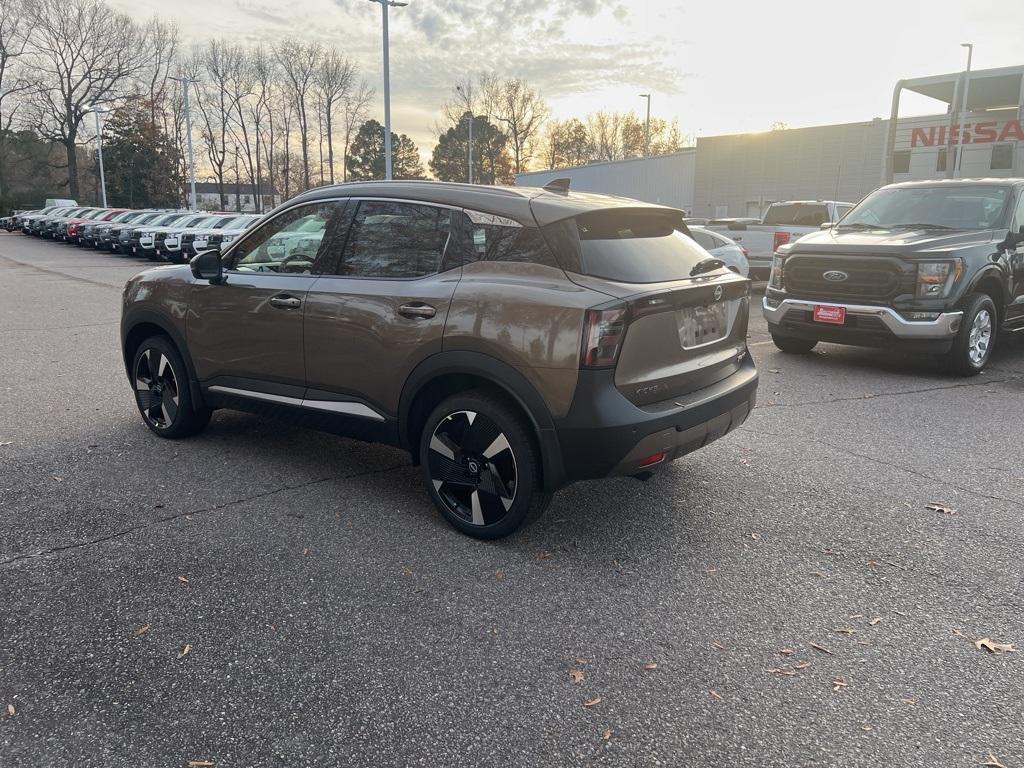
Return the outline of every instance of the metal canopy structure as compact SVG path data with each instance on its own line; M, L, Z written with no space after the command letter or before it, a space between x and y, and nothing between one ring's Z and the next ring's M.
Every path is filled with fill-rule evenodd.
M885 163L885 183L891 183L893 179L893 159L901 95L903 91L909 91L946 103L951 120L951 124L957 120L959 110L963 109L963 96L965 87L967 95L966 113L1011 109L1017 109L1019 115L1024 117L1024 66L1016 66L899 80L894 90L887 136L887 149ZM948 139L950 148L955 145L954 132L950 130ZM954 163L947 165L947 177L953 177Z

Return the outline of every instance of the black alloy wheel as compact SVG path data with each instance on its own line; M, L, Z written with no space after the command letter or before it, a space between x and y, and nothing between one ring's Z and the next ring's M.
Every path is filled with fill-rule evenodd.
M446 519L459 530L477 538L492 539L507 535L538 515L545 509L551 496L541 488L538 454L523 419L503 401L487 392L470 392L449 398L438 406L428 419L421 437L420 458L423 471L432 498Z
M173 438L194 434L204 428L209 421L211 413L209 409L193 407L192 399L185 366L173 343L165 336L154 336L145 340L138 348L133 359L132 380L137 406L147 425L152 431L162 437Z

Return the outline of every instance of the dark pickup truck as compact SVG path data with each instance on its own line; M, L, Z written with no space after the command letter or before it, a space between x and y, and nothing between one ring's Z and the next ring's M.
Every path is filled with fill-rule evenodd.
M942 355L951 372L972 376L985 369L999 334L1024 330L1024 179L982 179L900 183L883 187L866 197L839 222L777 249L762 307L775 345L785 352L808 353L819 341Z

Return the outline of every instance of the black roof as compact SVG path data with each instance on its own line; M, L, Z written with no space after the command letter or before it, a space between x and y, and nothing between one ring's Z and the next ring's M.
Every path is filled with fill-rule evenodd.
M544 225L590 211L611 208L637 208L670 210L682 214L679 210L626 198L582 192L555 192L533 187L494 186L432 181L371 181L348 183L314 188L292 199L291 203L343 197L364 196L378 196L461 207L529 223L535 217L538 224Z

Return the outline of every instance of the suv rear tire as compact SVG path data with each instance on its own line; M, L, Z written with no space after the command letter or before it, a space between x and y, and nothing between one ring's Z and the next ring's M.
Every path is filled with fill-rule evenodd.
M794 354L806 354L813 350L818 341L794 337L779 335L773 332L771 334L772 340L776 347L784 352Z
M454 395L441 402L428 417L420 437L420 462L423 475L430 496L446 520L459 531L478 539L496 539L506 536L540 516L547 506L552 495L542 488L539 455L525 420L501 399L486 391L476 390Z
M158 436L171 439L190 436L204 430L212 416L209 408L194 408L186 367L180 354L173 343L167 336L155 335L144 340L137 348L132 360L132 382L137 406L147 426Z
M947 370L957 375L972 376L979 374L989 362L996 342L998 321L998 315L994 301L989 295L982 293L971 293L962 301L963 318L951 350L946 355L944 360Z

